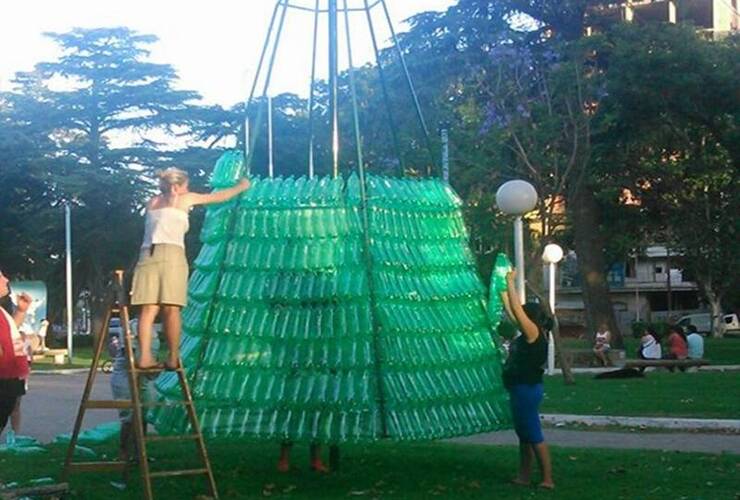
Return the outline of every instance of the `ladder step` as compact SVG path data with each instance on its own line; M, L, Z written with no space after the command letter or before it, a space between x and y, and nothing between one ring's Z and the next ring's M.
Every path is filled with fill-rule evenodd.
M167 471L150 472L151 478L164 477L171 477L189 475L195 475L208 474L208 469L204 468L200 469L177 470Z
M195 440L200 439L200 434L185 434L183 435L166 435L162 436L158 435L147 436L145 437L146 441L170 441L191 440Z
M133 372L138 375L146 375L159 374L163 372L184 372L184 368L180 367L176 369L167 369L163 367L152 367L150 368L134 368Z
M132 408L133 404L132 400L88 400L85 404L85 409L121 409Z
M183 406L192 405L192 403L188 401L182 400L172 401L174 400L166 400L168 401L144 402L142 403L142 407L152 408L153 407L165 407L183 405Z
M71 471L80 472L115 471L125 470L129 463L122 461L99 461L97 462L84 462L70 463L69 466Z

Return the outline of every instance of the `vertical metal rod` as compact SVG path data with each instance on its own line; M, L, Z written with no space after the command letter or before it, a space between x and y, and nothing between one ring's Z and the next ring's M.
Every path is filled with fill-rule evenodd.
M638 270L638 250L635 251L634 267L635 265L635 299L636 321L640 322L641 318L640 309L641 309L640 304L640 297L639 288L640 280Z
M365 185L365 172L361 137L354 69L352 54L351 33L349 22L349 13L347 0L343 0L348 57L350 87L352 100L353 117L358 167L360 183L361 207L364 237L364 254L367 265L368 286L371 303L371 314L375 368L375 374L377 386L377 397L381 418L381 430L383 437L388 435L387 417L385 409L385 393L380 362L382 355L377 318L374 308L376 304L375 285L373 277L370 241L368 209L367 195Z
M432 174L431 170L432 166L436 166L435 156L431 142L428 128L422 113L418 97L413 84L403 52L399 44L385 0L380 0L392 37L392 40L395 47L401 63L408 88L412 97L417 118L422 131L429 156L430 162L427 173L428 175Z
M308 174L309 178L313 178L315 174L314 157L314 116L313 109L314 105L315 87L316 64L317 56L318 25L320 10L320 0L316 0L315 7L312 50L312 60L310 88L308 104L309 124L309 143Z
M556 264L552 261L549 265L549 303L551 312L555 317L556 287ZM548 340L548 347L547 360L548 374L553 376L555 369L555 345L553 333L549 331Z
M371 10L367 0L364 0L365 10L367 18L377 66L381 84L382 91L391 131L394 146L399 162L399 175L403 176L405 172L405 165L399 142L397 129L393 118L384 70L382 66L378 44L372 19Z
M268 114L268 174L270 178L274 178L274 163L273 150L274 152L273 143L273 116L272 97L268 96L267 100Z
M72 246L71 223L71 209L69 201L65 203L65 241L66 257L65 261L66 273L66 298L67 320L67 339L68 361L71 365L73 354L73 305L72 260Z
M337 35L337 0L328 0L329 32L329 113L331 132L332 160L332 176L336 178L339 174L339 142L338 119L338 68Z
M261 74L265 56L271 39L275 21L277 16L278 10L281 4L281 0L277 0L271 18L259 60L257 68L248 99L245 104L244 150L246 173L249 174L251 170L251 153L252 149L249 134L249 112L251 108L257 85Z
M269 63L262 93L263 101L268 92L275 60L279 45L286 16L289 6L289 0L278 1L278 6L282 5L283 9L276 33L275 40ZM246 158L247 171L251 171L251 163L253 158L256 142L259 136L263 120L263 106L260 106L255 120L254 131L252 135ZM249 105L252 101L252 96L250 96ZM268 39L266 44L270 41Z
M514 237L515 257L516 279L516 285L520 296L520 300L523 305L526 301L525 278L525 267L523 241L523 221L522 216L516 216L514 223Z
M353 120L355 136L358 170L364 170L364 165L362 144L356 88L355 81L355 74L352 55L351 32L349 24L349 16L347 0L344 0L344 9L345 27L349 69L348 69L352 102Z
M442 146L442 177L444 182L449 182L449 171L450 167L449 162L449 134L448 129L445 127L440 130L440 135Z

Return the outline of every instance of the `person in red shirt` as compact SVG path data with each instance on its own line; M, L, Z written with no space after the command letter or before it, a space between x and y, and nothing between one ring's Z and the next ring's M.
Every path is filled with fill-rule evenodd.
M677 325L672 325L668 327L668 335L667 340L668 348L667 359L686 359L688 355L688 345L683 331L681 327Z
M32 299L26 294L19 294L17 302L17 307L12 313L4 307L0 307L0 432L3 431L16 404L17 398L25 394L25 384L24 380L27 376L29 371L28 363L24 350L24 344L17 327L22 323ZM10 294L9 280L0 270L0 301L6 302Z

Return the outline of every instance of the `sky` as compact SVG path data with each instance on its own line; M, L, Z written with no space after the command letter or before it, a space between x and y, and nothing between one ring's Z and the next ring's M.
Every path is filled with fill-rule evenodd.
M198 91L207 103L229 106L247 99L276 0L211 0L207 2L191 2L168 0L8 0L0 17L0 91L11 91L14 72L31 70L37 62L53 60L60 54L55 45L43 36L43 32L65 32L77 27L87 28L125 26L142 33L157 35L159 41L151 47L151 61L172 64L180 76L179 88ZM305 96L309 87L313 14L296 9L289 9L275 62L275 67L268 93L274 95L287 90ZM396 32L406 31L403 20L419 12L446 9L456 0L385 0ZM373 54L365 12L350 13L350 31L354 66L371 61ZM372 8L373 19L381 45L387 45L390 38L382 7ZM317 76L322 79L326 74L326 16L322 16ZM343 13L340 16L340 67L347 68L347 48ZM289 0L291 5L314 5L313 0ZM350 8L361 6L362 0L347 0ZM261 94L263 80L257 89ZM320 0L324 7L328 0Z

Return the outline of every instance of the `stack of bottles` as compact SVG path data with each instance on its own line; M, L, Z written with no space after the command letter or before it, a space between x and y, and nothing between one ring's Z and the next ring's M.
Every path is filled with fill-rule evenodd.
M332 443L373 440L385 437L419 440L482 432L509 426L508 400L501 382L501 358L485 311L485 291L476 273L460 211L459 200L448 186L438 181L405 181L371 176L366 179L367 215L365 219L357 175L344 178L291 178L253 179L253 187L231 202L208 208L201 236L203 246L192 268L183 323L182 357L187 368L203 433L213 436L243 436L282 440ZM183 408L164 405L150 415L160 433L182 433L187 425ZM239 156L219 160L211 180L214 187L226 187L240 176ZM174 373L165 373L157 380L158 389L165 400L180 397Z

